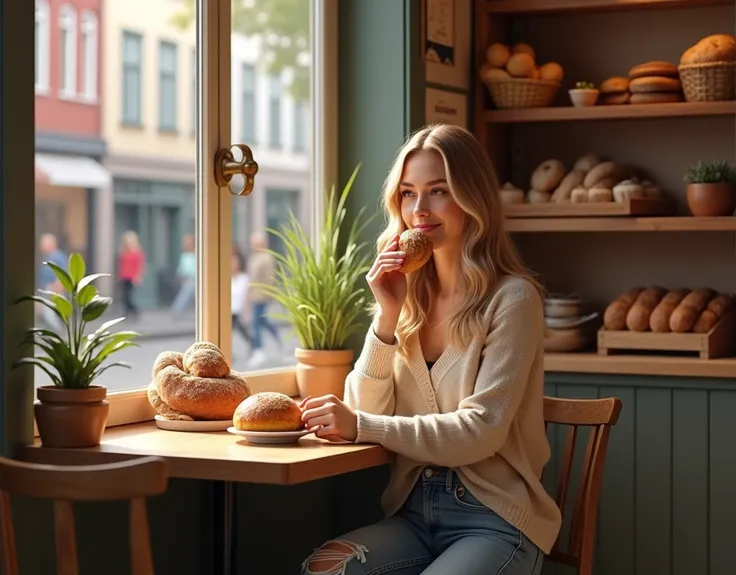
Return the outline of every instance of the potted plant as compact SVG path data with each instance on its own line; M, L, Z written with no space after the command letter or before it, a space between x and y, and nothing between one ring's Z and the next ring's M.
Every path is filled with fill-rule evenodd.
M569 93L571 101L575 107L592 106L596 103L599 93L599 91L592 82L582 81L576 82L575 89L570 89Z
M132 331L111 332L110 328L122 321L124 317L105 322L91 334L84 334L88 324L100 318L112 302L112 298L100 296L93 282L110 274L99 273L86 276L85 260L79 253L72 253L68 261L68 272L53 262L43 262L51 268L61 284L65 294L39 289L36 295L23 296L17 302L30 301L46 306L54 312L65 328L59 332L42 328L31 328L23 341L23 345L32 345L43 353L37 356L21 358L15 365L29 364L41 368L54 384L38 387L34 413L42 443L46 447L87 447L99 445L106 424L109 408L106 398L106 387L93 384L101 373L113 366L131 367L124 362L102 363L113 354L136 344L132 340L140 334Z
M358 238L376 213L362 222L366 206L361 208L345 237L343 227L346 214L346 202L360 167L357 166L338 198L334 186L328 195L324 218L319 230L317 246L312 246L308 234L290 210L288 222L278 230L267 228L267 232L278 237L284 247L284 254L268 250L276 260L276 280L274 285L255 284L281 304L285 312L273 314L290 322L299 340L300 346L295 351L297 384L301 397L331 394L343 397L345 379L352 368L353 351L346 346L349 337L366 326L361 316L368 307L367 289L359 284L372 265L373 253L367 242L358 243Z
M702 160L686 169L684 180L687 184L686 196L688 205L693 216L702 217L731 216L736 208L736 199L734 195L734 183L736 179L736 171L725 161L713 161Z

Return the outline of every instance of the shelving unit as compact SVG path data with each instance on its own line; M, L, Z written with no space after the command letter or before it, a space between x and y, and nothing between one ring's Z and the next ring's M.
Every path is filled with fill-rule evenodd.
M733 0L488 0L475 2L475 72L474 131L494 162L500 181L528 190L531 172L544 160L556 158L568 167L587 152L635 167L655 181L676 206L672 216L508 217L505 223L527 262L551 292L576 292L600 311L616 296L634 285L662 285L666 287L711 287L718 291L736 292L735 232L736 217L689 218L682 178L687 167L701 159L736 160L736 101L634 105L601 105L578 109L571 105L567 92L579 79L598 83L611 76L625 76L632 66L657 59L678 63L682 52L708 34L734 33L735 10ZM537 63L559 62L566 76L550 108L495 109L476 71L494 40L509 45L522 41L534 47ZM545 356L545 370L553 372L632 374L736 379L736 357L710 360L651 354L605 356L594 353L550 353Z
M540 108L489 110L484 113L484 120L490 124L504 124L550 122L564 122L610 120L629 120L663 118L673 119L706 116L736 116L736 102L731 101L723 102L704 102L700 103L688 102L664 104L614 105L578 108L571 106L564 106Z

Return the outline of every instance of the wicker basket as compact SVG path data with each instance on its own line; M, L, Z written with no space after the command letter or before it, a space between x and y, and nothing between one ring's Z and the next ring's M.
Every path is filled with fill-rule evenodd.
M497 108L519 108L546 107L551 104L561 84L552 81L520 78L502 79L486 79L485 84L494 103Z
M716 62L712 63L681 65L678 68L685 98L688 102L698 102L732 100L736 98L736 62Z

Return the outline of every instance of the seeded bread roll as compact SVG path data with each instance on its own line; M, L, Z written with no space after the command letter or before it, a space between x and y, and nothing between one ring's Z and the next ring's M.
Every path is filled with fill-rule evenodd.
M401 273L410 273L419 269L431 258L433 250L432 244L428 237L419 229L407 229L400 235L398 248L406 254L402 265L399 270Z
M665 288L658 286L654 286L646 289L639 295L627 315L626 324L630 331L643 332L649 330L650 316L653 311L657 306L667 292Z
M639 295L643 290L643 288L637 287L628 290L611 303L604 312L604 325L607 330L613 330L617 331L626 329L626 318L629 311Z
M686 289L675 289L668 292L650 315L650 328L653 332L662 333L670 332L670 319L673 312L679 304L690 291Z
M716 34L705 37L685 51L682 55L680 62L681 65L699 64L717 62L733 62L736 58L736 41L732 35L724 34Z
M716 295L715 291L709 288L698 288L689 293L680 303L674 311L670 319L670 329L674 332L682 333L688 332L692 329L700 314L704 310L711 299Z
M302 412L297 403L291 398L283 393L273 392L261 392L250 396L237 406L233 415L233 425L237 430L246 431L270 431L275 432L298 431L304 428L301 418Z

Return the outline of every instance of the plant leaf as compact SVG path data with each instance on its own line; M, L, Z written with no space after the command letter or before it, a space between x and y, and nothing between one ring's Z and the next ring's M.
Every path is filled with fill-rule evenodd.
M66 291L72 292L74 288L73 282L69 274L62 268L55 263L50 261L45 261L44 264L50 267Z
M63 387L59 378L56 374L52 373L48 368L43 360L49 358L35 357L29 357L25 358L21 358L14 362L14 367L18 367L22 365L31 365L36 366L43 370L51 379L55 386L59 387Z
M94 321L102 315L112 302L112 298L97 296L84 307L82 313L82 317L83 321L88 322Z
M85 262L81 254L75 252L70 255L68 264L69 274L75 288L77 287L79 283L84 277L86 270Z
M83 307L90 303L98 293L96 286L89 284L78 290L77 297L77 301L79 305Z
M100 278L105 277L110 277L110 274L106 273L96 273L85 277L79 282L78 289L81 290L92 282Z

